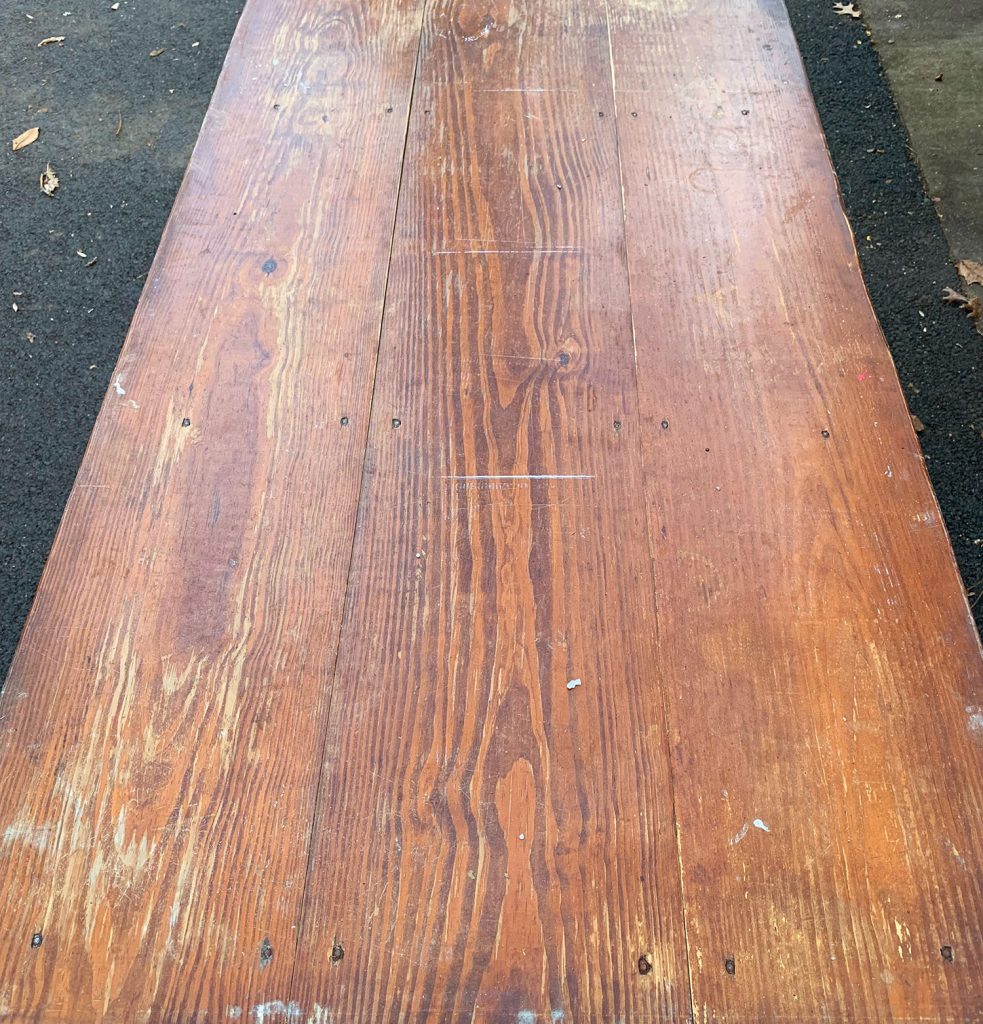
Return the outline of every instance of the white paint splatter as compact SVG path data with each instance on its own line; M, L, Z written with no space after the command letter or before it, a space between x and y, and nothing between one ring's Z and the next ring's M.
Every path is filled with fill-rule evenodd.
M752 823L754 827L758 829L767 833L770 833L770 829L768 825L761 819L757 817Z
M576 678L569 681L566 685L567 689L571 691L578 687L582 685L582 681L580 678Z
M230 1006L227 1011L228 1018L233 1019L237 1019L241 1018L242 1014L242 1008L239 1006Z
M552 1012L552 1020L555 1022L561 1022L564 1018L564 1011L561 1009L554 1009Z
M48 835L54 826L36 826L32 824L18 824L9 825L4 831L3 836L4 845L16 842L21 842L41 850L47 845Z
M520 841L526 840L525 839L525 833L520 833L518 837Z
M536 1018L535 1012L531 1010L520 1010L517 1014L517 1024L535 1024Z
M489 35L492 28L493 22L489 21L486 21L477 33L470 35L463 35L462 38L464 42L474 42Z
M121 375L116 378L114 385L116 394L120 396L125 396L126 392L122 385L121 380Z
M299 1018L303 1015L300 1005L294 1001L287 1003L277 1000L256 1005L251 1012L258 1024L264 1024L265 1021L279 1017L283 1017L289 1020Z
M975 733L983 733L983 709L977 706L970 705L965 708L968 718L968 727L970 732Z
M745 822L739 831L727 841L730 846L734 846L740 843L746 836L749 830L749 825Z

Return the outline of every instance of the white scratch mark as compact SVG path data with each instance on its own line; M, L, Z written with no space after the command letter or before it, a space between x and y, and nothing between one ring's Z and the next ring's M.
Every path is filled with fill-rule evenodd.
M758 829L767 833L770 833L770 829L768 825L761 819L757 817L752 823L754 827Z
M729 838L728 845L735 846L741 842L746 836L749 830L749 826L747 822L745 822L739 832Z
M569 681L566 685L568 690L573 690L578 687L582 685L582 681L580 678L576 678Z
M439 250L432 251L432 255L485 255L489 254L522 255L532 256L537 255L562 254L578 254L583 251L580 247L566 246L568 247L544 248L494 249L461 249Z
M122 385L121 380L121 375L118 375L114 383L114 388L117 395L121 396L125 396L126 392Z
M526 474L524 475L448 475L443 479L460 481L477 480L579 480L594 479L594 475L582 474Z

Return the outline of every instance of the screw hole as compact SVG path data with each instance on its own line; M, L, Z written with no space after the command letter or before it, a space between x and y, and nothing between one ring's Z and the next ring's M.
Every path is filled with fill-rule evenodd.
M636 118L637 118L638 115L636 111L632 111L631 113L631 117Z
M340 423L342 427L347 427L350 421L348 416L341 416Z
M613 422L613 428L616 432L620 432L622 428L622 421L616 419Z
M669 421L664 419L661 423L661 426L663 430L665 430L669 429Z
M31 948L36 949L42 945L43 939L43 934L39 931L34 934L31 939Z
M651 957L649 954L642 954L638 959L638 971L642 976L649 974L653 969L653 965Z
M184 417L181 422L181 426L186 428L191 426L191 421L189 417Z
M831 435L829 430L828 429L824 429L821 433L823 438L829 439Z
M734 958L730 957L725 959L724 964L725 970L728 975L733 976L736 974L736 964Z
M950 963L954 961L954 951L950 945L943 945L940 950L941 955L943 960Z
M338 963L344 958L345 952L343 947L340 943L335 942L332 947L330 957L331 963Z
M393 429L398 429L401 425L401 420L397 418L393 418L391 422Z

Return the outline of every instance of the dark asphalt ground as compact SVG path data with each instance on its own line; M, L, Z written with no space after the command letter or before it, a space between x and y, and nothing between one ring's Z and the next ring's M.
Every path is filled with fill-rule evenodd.
M6 672L87 441L240 12L242 0L123 0L114 12L110 0L8 2L0 6L0 289L0 679ZM959 286L932 203L925 193L877 57L859 22L834 15L828 0L787 0L860 249L865 276L913 410L927 427L920 439L966 584L983 586L983 483L980 339L962 313L940 303L942 287ZM55 197L41 195L37 180L49 161L62 181ZM8 141L34 125L41 128L40 141L15 154ZM62 35L66 42L38 48L40 39Z

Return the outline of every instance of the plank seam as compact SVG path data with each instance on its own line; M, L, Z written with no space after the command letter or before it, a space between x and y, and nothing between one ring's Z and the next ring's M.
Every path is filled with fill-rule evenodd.
M363 501L372 421L377 389L379 360L385 324L393 255L404 176L409 132L416 92L426 18L427 0L423 0L420 6L420 25L412 80L410 86L400 167L393 210L389 249L372 375L372 389L369 402L354 525L346 575L342 620L338 635L335 656L330 675L331 684L328 695L324 718L326 726L321 748L308 844L308 854L288 991L295 991L299 947L304 936L308 899L316 842L315 835L325 776L325 753L338 666L346 625L350 616L352 573L355 549L363 514Z
M605 25L607 30L612 97L615 119L615 142L620 190L627 289L633 353L632 377L635 395L635 414L637 423L641 406L638 379L637 341L632 287L631 264L628 246L628 229L620 135L620 126L609 0L604 0ZM694 1021L696 1012L695 995L687 917L687 907L680 832L676 796L676 776L670 739L670 719L668 701L664 685L660 685L664 739L670 782L670 796L680 885L681 915L686 972L689 989L689 1019ZM646 516L646 532L652 586L655 591L655 557L650 530ZM644 494L645 462L639 451L639 471ZM655 624L658 637L658 606L655 607Z

